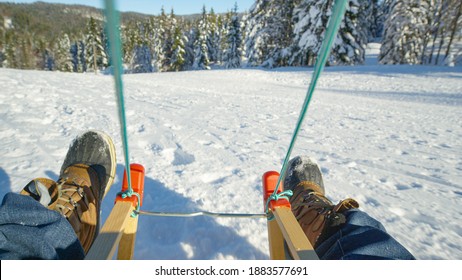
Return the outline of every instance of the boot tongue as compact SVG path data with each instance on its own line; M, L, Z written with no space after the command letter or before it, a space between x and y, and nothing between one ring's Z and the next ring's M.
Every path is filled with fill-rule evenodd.
M50 196L48 187L38 180L32 180L24 189L27 193L41 204L46 207L48 207L51 202L51 196Z
M36 189L40 196L40 200L39 201L43 206L47 207L51 202L51 196L50 196L48 188L43 184L39 181L37 181L36 185Z

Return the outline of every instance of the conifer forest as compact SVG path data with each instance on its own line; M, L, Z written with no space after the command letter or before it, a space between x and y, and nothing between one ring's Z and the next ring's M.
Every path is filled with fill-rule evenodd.
M215 13L212 7L205 7L195 15L183 16L176 15L174 10L167 11L163 9L155 16L132 13L122 13L120 29L123 47L123 62L126 73L139 73L194 70L205 70L215 68L310 66L314 65L332 9L334 0L256 0L253 6L246 13L238 13L237 7L230 7L229 12L223 14ZM417 64L454 66L462 64L462 0L350 0L329 60L328 65L359 65L364 63L366 46L370 42L381 42L379 64ZM111 62L108 52L108 42L104 29L104 12L87 6L37 3L31 4L0 3L0 67L71 72L90 72L109 71Z

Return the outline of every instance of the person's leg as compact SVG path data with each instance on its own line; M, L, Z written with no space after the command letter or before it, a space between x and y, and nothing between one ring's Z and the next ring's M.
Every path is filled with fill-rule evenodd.
M359 205L355 200L348 198L335 205L326 197L321 173L317 164L308 157L296 157L289 162L289 166L284 176L284 186L286 190L292 190L294 194L290 199L293 213L318 255L322 259L415 259L408 251L388 234L380 223L358 209Z
M345 224L341 226L339 230L326 239L316 247L316 251L321 259L343 259L347 260L356 259L388 259L411 260L415 259L413 255L391 236L387 232L381 223L374 219L364 212L357 209L353 209L345 212L346 220Z
M48 209L31 197L14 193L6 194L0 207L0 259L84 259L84 251L73 229L69 223L60 213Z
M110 137L101 132L89 131L77 137L71 144L61 169L59 181L55 182L49 179L40 178L32 180L21 192L22 198L17 195L8 195L5 200L5 206L0 209L5 221L2 225L8 233L4 235L5 244L0 244L0 251L10 252L4 258L14 258L15 249L20 251L15 255L19 258L61 258L60 254L51 252L44 254L40 251L40 244L48 239L36 233L49 224L45 233L47 237L60 234L61 226L53 226L53 222L58 224L66 220L68 226L72 228L74 232L72 238L65 234L62 238L70 238L70 242L77 238L81 245L80 250L87 254L99 231L101 202L114 180L116 163L114 146ZM81 252L65 252L64 255L73 258L82 258ZM12 229L20 231L21 235L14 239ZM25 247L32 249L26 256L21 252ZM46 245L48 252L55 244L51 243ZM63 250L70 247L64 248L60 245L54 251ZM10 200L17 201L11 204Z

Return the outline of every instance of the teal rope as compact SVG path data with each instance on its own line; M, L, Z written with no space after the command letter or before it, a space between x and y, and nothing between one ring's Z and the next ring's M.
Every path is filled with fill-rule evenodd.
M133 195L135 195L137 198L137 204L136 209L132 212L131 217L136 217L140 212L140 205L141 199L140 194L129 190L128 190L124 192L119 192L118 195L119 195L124 199Z
M292 137L291 141L282 166L277 184L273 194L269 199L277 197L278 190L282 181L282 178L287 169L291 154L296 142L300 130L308 110L308 108L315 90L318 79L323 70L330 52L333 42L336 36L341 22L346 9L347 0L336 0L333 9L332 15L329 21L324 40L321 46L318 57L316 61L312 78L302 107L301 112ZM266 209L267 214L270 209ZM268 208L269 203L267 203Z
M346 0L336 0L333 9L332 17L329 22L325 37L328 39L323 41L318 58L315 65L312 79L292 138L285 158L283 163L277 185L273 193L269 198L267 202L266 209L267 215L269 212L269 202L273 200L286 199L291 195L290 192L277 193L282 181L282 175L286 172L292 151L295 145L300 130L304 120L315 89L319 77L323 70L329 54L333 41L335 38L346 8ZM138 199L137 213L139 212L140 196L132 190L131 181L128 140L127 125L125 113L125 107L123 90L122 75L123 70L122 66L121 43L119 32L117 28L119 21L118 13L115 8L114 1L110 0L105 0L107 24L107 30L110 44L111 60L113 65L116 90L118 97L119 118L121 123L121 132L125 159L125 163L127 170L128 190L122 194L122 198L130 197L135 194Z
M272 221L274 219L274 215L269 211L269 207L270 201L277 201L281 199L283 199L289 201L290 201L290 197L294 194L293 193L291 190L287 190L279 193L274 193L271 195L269 197L266 203L266 211L267 219L268 221Z
M125 109L124 94L122 78L123 69L122 64L122 58L120 34L118 29L119 21L119 14L115 7L115 1L111 0L105 0L107 26L106 26L108 35L111 57L111 63L113 67L117 99L120 125L122 139L127 177L128 187L127 191L121 193L122 198L130 197L133 195L137 195L138 201L137 212L139 212L140 196L138 193L133 192L131 181L130 163L128 139L126 115L125 114Z

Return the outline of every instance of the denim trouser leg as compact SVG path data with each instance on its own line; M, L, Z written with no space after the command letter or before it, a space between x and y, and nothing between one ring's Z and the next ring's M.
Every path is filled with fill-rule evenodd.
M342 226L340 230L324 241L315 249L320 259L406 259L404 260L415 259L413 255L387 233L383 225L376 220L372 218L364 212L356 209L345 212L347 220L346 224Z
M73 229L67 220L63 217L58 212L49 210L29 196L20 195L15 193L6 194L0 207L0 259L84 259L84 251Z
M30 197L9 192L4 198L0 210L0 259L84 259L84 252L70 224L59 213L47 209ZM355 209L346 212L347 222L341 229L319 245L315 250L321 259L414 259L411 253L388 234L380 223L362 211Z

